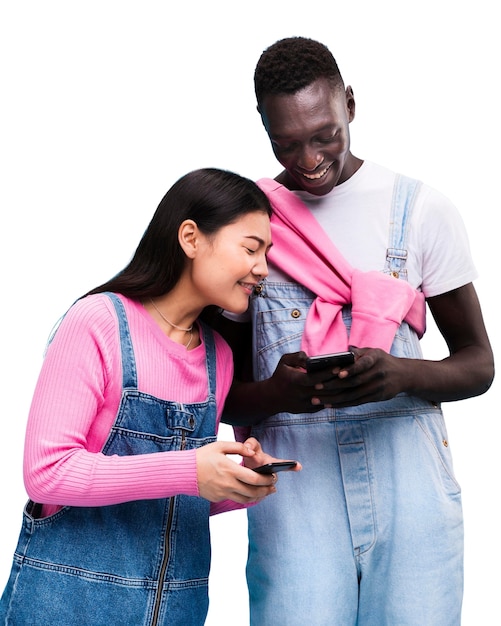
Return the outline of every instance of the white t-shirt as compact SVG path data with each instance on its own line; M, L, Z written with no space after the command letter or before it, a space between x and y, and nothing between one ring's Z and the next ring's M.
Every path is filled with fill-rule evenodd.
M347 181L337 186L326 196L316 196L304 191L294 192L307 206L338 249L352 266L363 271L383 269L389 242L390 216L395 173L372 162L365 161L359 170ZM426 297L436 296L469 283L478 276L471 256L466 230L459 212L449 199L430 187L423 184L416 199L410 223L407 243L408 257L406 265L409 283L422 291ZM270 262L268 281L290 281L287 277Z

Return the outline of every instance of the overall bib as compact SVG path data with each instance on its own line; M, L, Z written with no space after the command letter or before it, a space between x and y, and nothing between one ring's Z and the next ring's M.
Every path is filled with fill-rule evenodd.
M268 453L280 458L296 458L303 464L302 472L281 474L277 494L248 510L249 552L247 570L252 626L459 626L463 583L463 527L460 488L455 479L445 425L439 405L404 393L391 400L342 409L326 409L310 414L276 414L253 427L252 432ZM271 377L282 354L299 351L305 320L315 294L298 284L266 282L252 300L255 379ZM418 182L398 176L394 192L387 259L382 270L406 280L406 234ZM394 339L391 353L399 358L423 358L416 333L403 321ZM352 322L348 306L342 313L348 331Z
M9 581L0 604L0 623L15 626L154 626L159 625L200 626L204 623L208 608L208 580L210 561L209 502L202 498L181 495L170 498L127 502L123 504L99 507L65 507L50 517L38 519L39 505L29 501L24 511L22 528ZM216 362L214 338L210 330L203 326L208 380L208 399L203 403L184 404L159 399L138 391L136 367L132 342L123 304L115 294L106 294L112 299L118 318L122 357L123 387L122 398L116 419L103 449L105 455L129 455L196 448L216 440Z

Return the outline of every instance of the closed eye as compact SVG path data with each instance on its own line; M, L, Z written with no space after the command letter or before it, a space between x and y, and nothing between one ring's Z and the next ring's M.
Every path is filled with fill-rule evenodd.
M272 142L274 150L283 154L292 152L297 146L297 145L298 144L294 143L283 145L281 145L276 142Z

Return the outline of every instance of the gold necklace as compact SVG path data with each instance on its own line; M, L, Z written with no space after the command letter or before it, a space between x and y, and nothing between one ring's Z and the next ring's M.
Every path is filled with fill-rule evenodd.
M173 323L166 318L158 308L152 298L149 299L151 303L154 308L163 320L169 325L179 330L190 334L189 340L185 347L188 349L192 341L193 337L193 323L190 327L186 328L181 327Z

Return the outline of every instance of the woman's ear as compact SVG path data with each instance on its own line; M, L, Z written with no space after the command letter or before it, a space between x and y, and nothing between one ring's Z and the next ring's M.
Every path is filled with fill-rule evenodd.
M178 240L180 245L188 258L193 259L196 255L199 243L200 234L196 222L190 219L189 219L182 222L178 230Z

